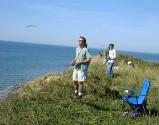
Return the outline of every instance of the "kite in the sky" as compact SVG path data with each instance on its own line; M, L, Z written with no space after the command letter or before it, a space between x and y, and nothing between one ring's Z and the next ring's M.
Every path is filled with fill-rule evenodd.
M38 26L34 25L28 25L25 27L30 28L34 28Z

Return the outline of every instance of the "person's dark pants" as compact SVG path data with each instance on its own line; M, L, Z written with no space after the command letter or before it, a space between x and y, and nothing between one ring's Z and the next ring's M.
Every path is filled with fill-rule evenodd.
M114 63L113 62L109 62L108 60L107 65L107 74L109 78L113 78L113 67Z

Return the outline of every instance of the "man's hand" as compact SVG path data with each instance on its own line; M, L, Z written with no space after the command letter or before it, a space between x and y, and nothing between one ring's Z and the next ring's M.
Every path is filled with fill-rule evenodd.
M75 63L77 65L85 64L89 64L91 60L91 58L87 59L83 61L76 60Z
M74 59L71 63L71 64L73 67L76 63L76 59Z
M71 63L72 67L75 63L73 60Z
M78 61L78 60L74 63L77 65L79 65L83 63L82 61Z
M107 60L111 59L108 55Z

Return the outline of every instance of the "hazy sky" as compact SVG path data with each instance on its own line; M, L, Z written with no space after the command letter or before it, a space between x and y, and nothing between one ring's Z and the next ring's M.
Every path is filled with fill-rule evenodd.
M81 34L87 38L89 47L103 48L107 44L111 42L115 43L117 49L124 50L136 51L151 52L159 53L159 0L0 0L0 40L7 40L25 42L29 42L50 44L54 44L72 46L76 46L78 38ZM38 26L36 27L25 27L31 24Z

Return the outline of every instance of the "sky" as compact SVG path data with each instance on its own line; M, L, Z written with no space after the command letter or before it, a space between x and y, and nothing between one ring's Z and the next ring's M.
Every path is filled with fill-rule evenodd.
M37 43L50 44L73 46L77 46L78 42L79 36L84 36L87 38L88 46L92 48L103 48L110 43L114 43L116 48L119 50L134 51L144 52L159 53L159 6L158 8L159 2L158 0L0 0L0 40ZM28 25L36 25L32 27L25 27Z

